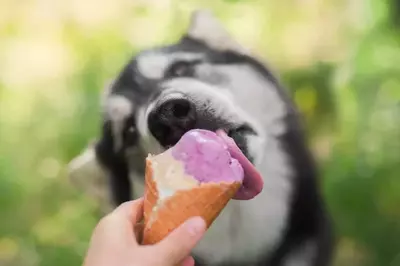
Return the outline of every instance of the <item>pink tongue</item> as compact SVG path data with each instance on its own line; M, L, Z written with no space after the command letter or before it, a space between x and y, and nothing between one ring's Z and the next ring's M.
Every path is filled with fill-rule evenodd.
M239 200L248 200L253 198L261 192L263 188L263 180L261 176L253 165L242 152L236 144L233 139L228 136L223 130L218 130L216 133L224 140L232 157L238 161L242 165L244 172L244 176L243 183L241 187L233 198Z

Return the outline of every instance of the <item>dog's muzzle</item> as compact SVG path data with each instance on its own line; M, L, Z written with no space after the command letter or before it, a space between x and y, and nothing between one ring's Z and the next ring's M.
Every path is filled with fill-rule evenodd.
M216 106L219 104L224 104L224 102L212 102L212 97L198 97L195 99L191 96L187 94L178 92L168 92L155 101L148 113L147 118L148 129L152 135L163 148L168 148L176 144L185 133L192 129L204 129L212 131L220 130L224 130L228 135L234 139L237 145L250 160L252 159L248 153L246 137L252 135L258 135L246 120L239 119L234 110L225 112L225 115L220 113L215 112L215 109L222 106Z

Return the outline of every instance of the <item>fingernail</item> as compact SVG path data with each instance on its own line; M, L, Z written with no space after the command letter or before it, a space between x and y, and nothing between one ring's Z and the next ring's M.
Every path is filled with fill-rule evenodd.
M185 226L190 234L195 235L199 234L199 233L203 232L206 226L204 219L200 217L193 217L186 221Z

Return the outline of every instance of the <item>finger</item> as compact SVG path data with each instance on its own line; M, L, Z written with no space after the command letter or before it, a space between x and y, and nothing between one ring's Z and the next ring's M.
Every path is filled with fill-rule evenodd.
M110 243L112 242L119 243L128 243L129 245L133 245L137 244L135 236L134 225L142 218L143 214L143 201L140 197L139 199L123 203L119 206L112 212L100 220L95 230L95 233L98 238L105 239Z
M195 265L195 261L194 261L193 257L190 256L185 258L181 264L181 266L193 266Z
M167 265L175 265L181 262L188 256L189 256L191 251L204 234L206 229L206 225L204 220L200 217L194 217L189 219L179 227L172 232L164 239L157 244L152 247L154 254L158 254L158 259L162 260Z
M143 198L141 198L123 203L116 208L110 215L116 218L121 219L126 219L130 221L132 223L136 223L140 221L142 219L143 215Z

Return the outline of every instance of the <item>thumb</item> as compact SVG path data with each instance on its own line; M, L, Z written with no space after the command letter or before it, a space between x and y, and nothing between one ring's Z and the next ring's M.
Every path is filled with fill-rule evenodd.
M181 262L188 257L191 251L196 245L203 236L206 230L206 224L204 220L200 217L193 217L184 222L183 224L173 231L165 238L157 244L153 246L154 250L154 254L157 254L157 257L162 261L164 265L175 265Z

